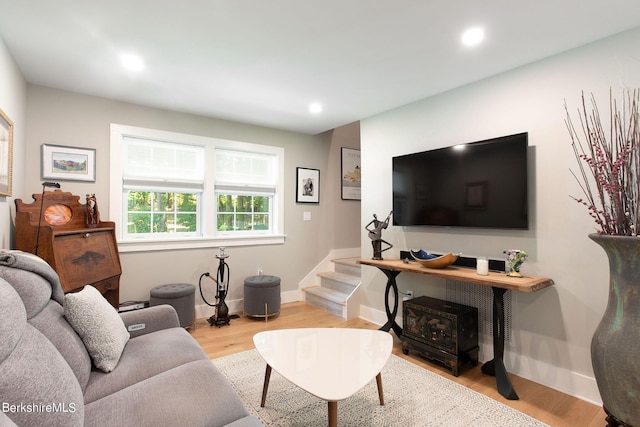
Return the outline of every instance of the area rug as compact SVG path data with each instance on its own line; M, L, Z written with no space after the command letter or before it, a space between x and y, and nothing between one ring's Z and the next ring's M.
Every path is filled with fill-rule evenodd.
M375 379L354 395L338 403L338 426L445 426L449 427L546 426L546 424L459 384L411 363L392 354L389 360L381 372L385 404L380 406ZM255 349L216 359L212 361L225 375L241 398L250 413L258 418L267 426L327 426L327 403L295 386L276 372L272 371L265 407L261 409L260 404L266 363Z

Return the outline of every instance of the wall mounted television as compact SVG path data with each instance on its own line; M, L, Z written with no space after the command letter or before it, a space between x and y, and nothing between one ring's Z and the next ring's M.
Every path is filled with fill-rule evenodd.
M400 226L431 226L512 229L528 229L528 179L527 164L528 132L400 156L393 157L393 224Z

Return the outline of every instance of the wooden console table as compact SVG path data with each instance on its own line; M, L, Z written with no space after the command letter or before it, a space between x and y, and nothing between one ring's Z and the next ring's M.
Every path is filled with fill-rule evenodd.
M482 286L491 286L493 293L493 337L494 359L483 364L482 372L496 377L497 388L501 395L511 400L519 399L512 385L503 362L504 350L504 293L508 290L523 292L535 292L555 284L552 279L529 276L519 278L509 277L504 273L489 272L487 276L478 275L475 269L452 267L441 269L434 269L426 268L415 262L406 262L397 259L381 260L360 259L359 264L377 267L386 275L388 279L385 291L385 307L388 320L380 329L388 332L392 329L398 337L402 335L402 329L395 320L397 314L399 298L396 277L402 272L410 272L466 282ZM389 308L389 295L392 290L394 298L393 309Z

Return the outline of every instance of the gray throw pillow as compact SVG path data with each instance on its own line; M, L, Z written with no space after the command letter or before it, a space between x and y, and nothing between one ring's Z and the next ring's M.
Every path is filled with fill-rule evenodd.
M126 344L130 336L119 314L109 303L97 289L87 284L81 292L65 294L64 309L65 317L81 338L96 367L105 372L111 372L117 365Z

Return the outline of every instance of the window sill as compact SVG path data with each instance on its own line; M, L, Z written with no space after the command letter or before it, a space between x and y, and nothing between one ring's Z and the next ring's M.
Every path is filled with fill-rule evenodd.
M231 237L204 238L149 240L140 240L118 241L118 248L120 253L127 253L157 251L188 249L227 247L248 246L275 245L284 244L286 239L286 235L271 235L267 236L253 236Z

